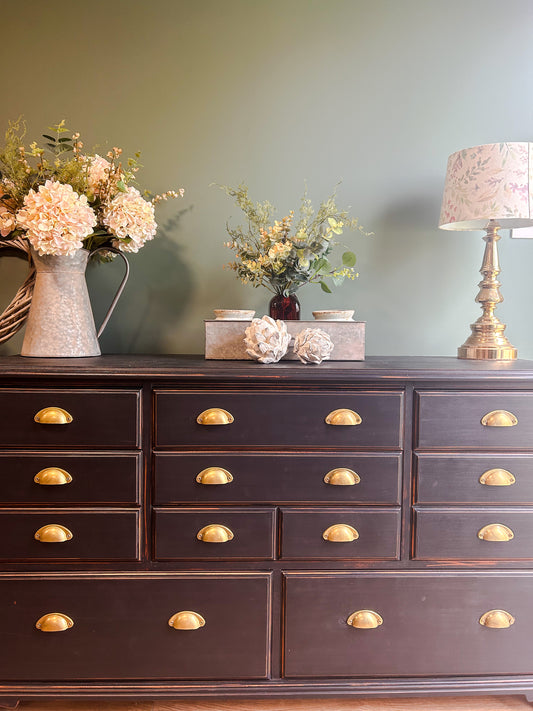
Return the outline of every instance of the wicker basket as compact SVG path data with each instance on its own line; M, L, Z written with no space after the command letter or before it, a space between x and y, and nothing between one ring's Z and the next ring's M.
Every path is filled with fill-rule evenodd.
M0 316L0 343L7 341L23 326L27 318L31 302L35 280L35 270L31 262L30 253L30 248L27 240L20 238L0 240L0 257L2 254L2 250L8 251L24 259L25 254L30 264L30 271L24 282L19 288L14 298Z

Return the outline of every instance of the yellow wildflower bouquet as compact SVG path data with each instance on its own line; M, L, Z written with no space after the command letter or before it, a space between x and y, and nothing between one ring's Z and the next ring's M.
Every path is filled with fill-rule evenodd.
M334 248L339 245L337 238L346 227L367 234L359 224L357 219L350 217L347 211L337 208L335 191L326 201L321 203L316 213L306 191L303 196L297 221L293 210L280 220L273 220L274 208L269 202L255 203L249 198L247 185L242 184L237 188L220 186L235 202L247 217L247 226L226 227L231 240L224 244L235 252L235 260L228 265L244 283L248 283L255 287L264 286L274 293L286 296L293 294L302 286L308 283L319 283L323 291L331 293L327 280L338 286L346 278L353 279L358 275L355 271L356 257L352 251L343 251L340 264L336 266L328 258Z

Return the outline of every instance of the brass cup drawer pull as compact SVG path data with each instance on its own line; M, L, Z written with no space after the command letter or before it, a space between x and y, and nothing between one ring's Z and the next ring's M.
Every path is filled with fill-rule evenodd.
M235 534L226 526L219 524L209 524L201 529L197 534L197 539L206 543L224 543L233 539Z
M350 615L347 620L347 624L355 628L362 629L374 629L383 624L383 618L378 613L371 610L358 610Z
M59 632L67 630L74 626L73 620L66 614L54 612L46 614L39 619L36 623L36 628L43 632Z
M362 423L362 417L356 412L350 409L345 409L341 408L333 411L328 414L325 419L326 424L336 426L355 426Z
M212 466L202 470L196 477L196 482L203 485L224 485L232 482L233 478L232 474L224 468Z
M511 412L504 410L496 410L488 413L481 418L481 425L489 427L508 427L518 425L518 418Z
M514 537L513 531L508 527L502 524L495 523L484 526L477 534L479 539L487 541L500 542L504 542L512 540Z
M345 468L337 468L328 472L324 477L323 481L327 484L335 486L350 486L359 484L361 480L359 475L351 469Z
M359 532L353 527L347 524L336 524L329 527L323 532L322 537L325 540L331 542L349 542L359 539Z
M234 422L234 416L229 412L220 408L209 408L198 415L196 419L197 423L201 425L227 425Z
M47 407L40 410L34 417L34 422L41 424L47 424L60 425L69 424L74 420L71 414L62 408L58 407Z
M484 485L491 486L509 486L515 483L516 480L513 474L507 470L499 468L494 468L483 473L479 479L479 482Z
M46 486L53 485L64 485L72 482L72 476L65 470L55 467L49 467L44 469L43 469L36 474L34 478L34 482L40 485Z
M480 624L487 627L497 629L502 629L507 628L514 624L515 618L509 613L503 610L495 609L496 610L491 610L483 614L479 620Z
M168 621L169 626L177 630L195 630L205 626L206 622L202 615L193 611L181 611L174 614Z
M37 540L43 543L60 543L73 539L73 534L69 529L59 524L49 524L42 527L35 532L34 537Z

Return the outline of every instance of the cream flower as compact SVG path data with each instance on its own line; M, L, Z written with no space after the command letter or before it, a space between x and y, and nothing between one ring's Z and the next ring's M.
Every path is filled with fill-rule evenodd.
M16 223L14 214L4 205L0 203L0 233L1 237L6 237L15 229Z
M153 205L142 197L137 189L130 187L124 192L118 193L104 209L103 214L103 221L105 225L116 238L112 244L120 250L126 252L138 252L145 242L152 239L155 235L157 227Z
M269 249L268 256L271 260L282 260L286 258L291 252L293 247L290 242L277 242Z
M87 157L88 167L88 173L87 175L89 192L93 195L97 195L100 191L102 187L109 179L111 165L109 161L97 154L88 158Z
M88 203L86 196L77 194L70 185L48 180L39 187L37 192L31 189L24 199L24 205L17 214L17 226L27 231L27 239L40 255L69 255L83 247L83 240L91 234L97 222L96 215Z

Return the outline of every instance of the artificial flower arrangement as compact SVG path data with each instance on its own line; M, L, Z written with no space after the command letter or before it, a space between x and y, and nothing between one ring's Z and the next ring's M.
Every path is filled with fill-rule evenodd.
M169 191L147 200L133 184L140 166L137 154L123 163L121 148L114 147L105 158L97 154L84 154L79 132L70 134L63 121L50 129L50 134L43 134L46 143L43 148L34 141L27 150L24 146L25 124L20 119L9 124L5 137L5 146L0 152L0 239L25 238L39 255L71 255L82 248L92 251L98 248L109 247L134 254L156 235L157 226L153 207L163 200L183 196L185 190Z
M334 265L328 257L339 243L337 237L343 233L345 227L367 234L355 218L350 217L348 211L338 209L335 192L320 205L316 213L306 191L302 199L298 218L295 223L294 210L280 220L273 220L274 208L268 201L255 203L249 198L247 185L242 184L237 188L220 186L239 206L247 218L246 226L233 227L226 225L231 240L224 244L235 252L235 260L227 266L235 272L242 282L256 287L263 286L278 295L289 296L307 283L319 283L323 291L332 293L327 280L336 286L341 284L345 278L353 279L358 275L355 271L356 255L350 250L343 251L340 264Z

